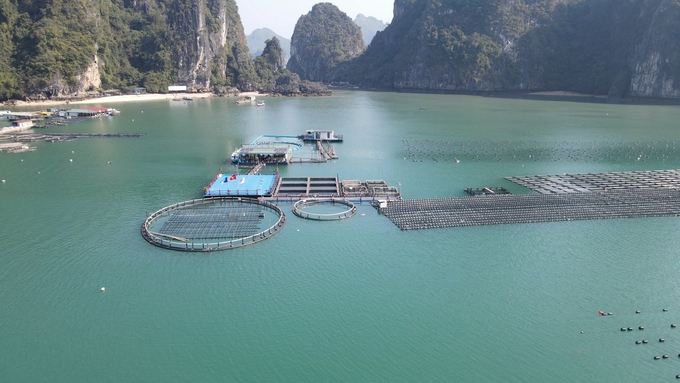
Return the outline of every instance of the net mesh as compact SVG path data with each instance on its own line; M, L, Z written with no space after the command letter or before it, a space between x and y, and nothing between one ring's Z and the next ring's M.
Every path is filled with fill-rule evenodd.
M157 233L193 240L204 239L241 238L253 235L259 232L263 215L262 208L255 206L213 206L190 209L182 209L172 212Z

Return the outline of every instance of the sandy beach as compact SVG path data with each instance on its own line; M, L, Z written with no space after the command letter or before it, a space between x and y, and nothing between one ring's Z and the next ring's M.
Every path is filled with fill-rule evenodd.
M16 101L13 105L4 104L9 107L14 106L36 106L40 107L44 106L65 105L105 104L109 104L127 102L139 102L164 100L181 99L184 97L189 97L196 99L215 97L214 93L173 93L171 94L148 94L126 95L109 96L72 101L59 100L25 101ZM257 92L243 92L234 97L257 96L264 96Z

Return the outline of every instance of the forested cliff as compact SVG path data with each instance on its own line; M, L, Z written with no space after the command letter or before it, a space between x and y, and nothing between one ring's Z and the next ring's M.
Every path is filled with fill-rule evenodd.
M348 81L359 84L397 89L470 91L563 90L623 97L680 97L680 0L395 0L394 19L384 31L378 33L364 54L351 62L340 65L326 77L327 81Z
M291 57L287 65L288 70L296 73L303 79L318 81L324 80L328 71L340 63L359 56L365 49L361 29L347 15L334 5L330 3L317 3L308 14L301 16L296 24L291 41Z
M300 76L287 75L279 60L280 42L272 40L265 56L255 64L249 54L235 0L0 0L0 101L12 98L68 97L91 90L120 89L142 86L153 92L166 91L169 84L185 85L192 91L234 88L246 90L283 88L289 94L304 94L303 88L322 95L323 89L312 88L302 80L346 81L360 85L413 90L478 92L560 90L623 97L649 97L680 98L680 0L394 0L394 18L385 30L377 34L365 52L360 32L347 16L330 3L318 4L298 21L293 43L296 57L288 66Z
M72 95L90 90L142 86L153 92L166 91L169 84L186 84L191 91L223 86L237 86L244 90L256 89L258 79L246 45L243 30L234 0L0 0L0 99L15 97L55 97Z

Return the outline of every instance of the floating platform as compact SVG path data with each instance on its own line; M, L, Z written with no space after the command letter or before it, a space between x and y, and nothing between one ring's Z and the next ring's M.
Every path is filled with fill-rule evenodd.
M302 134L299 138L304 141L309 142L318 141L341 142L344 140L343 135L335 135L334 130L307 130L303 136Z
M266 175L261 174L253 175L225 174L220 173L204 188L204 197L235 197L253 197L270 196L272 195L279 180L278 175Z
M383 200L381 201L402 199L397 187L387 185L385 181L381 180L367 180L364 182L357 180L340 181L337 177L292 177L290 178L280 178L274 193L264 199L272 201L288 201L293 202L298 200L314 198L340 199L358 202Z
M595 192L607 190L642 189L671 188L680 188L680 170L655 170L653 171L641 171L575 174L552 175L544 175L517 177L505 177L510 181L542 194L579 193L584 192Z
M330 177L297 177L295 178L281 178L273 197L303 196L304 198L312 196L319 197L340 197L339 184L337 177L332 178Z
M255 197L271 201L277 201L292 202L304 199L318 198L352 200L361 202L379 200L397 200L402 198L397 187L389 186L382 180L369 180L362 182L357 180L341 181L336 177L279 177L278 173L272 175L254 174L256 175L226 174L218 173L204 189L204 197Z
M470 197L439 198L392 201L382 204L378 210L402 230L411 230L467 226L583 220L672 216L680 216L680 190L666 188L662 189L637 189L615 190L604 192L593 192L515 195L486 195Z

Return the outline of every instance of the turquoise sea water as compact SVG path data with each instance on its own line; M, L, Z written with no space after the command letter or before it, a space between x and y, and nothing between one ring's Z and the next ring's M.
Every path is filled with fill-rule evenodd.
M138 232L147 214L169 204L197 197L219 169L232 169L225 161L236 147L266 133L299 134L308 129L333 129L346 140L335 146L340 159L324 164L296 164L278 169L282 176L337 176L341 179L381 179L400 187L405 198L460 196L466 187L503 186L515 192L528 192L502 179L507 176L680 168L680 107L640 106L368 92L337 92L329 98L266 98L266 108L233 104L234 98L118 104L122 115L50 129L55 132L144 132L144 138L93 138L61 143L38 143L36 152L0 155L0 250L0 382L186 382L376 382L674 381L680 370L680 330L669 327L680 320L680 218L657 218L492 226L403 232L366 204L354 218L336 222L305 221L288 212L288 224L271 239L238 250L205 254L178 253L150 246ZM599 310L615 313L605 317L597 316ZM670 359L652 360L667 353Z

